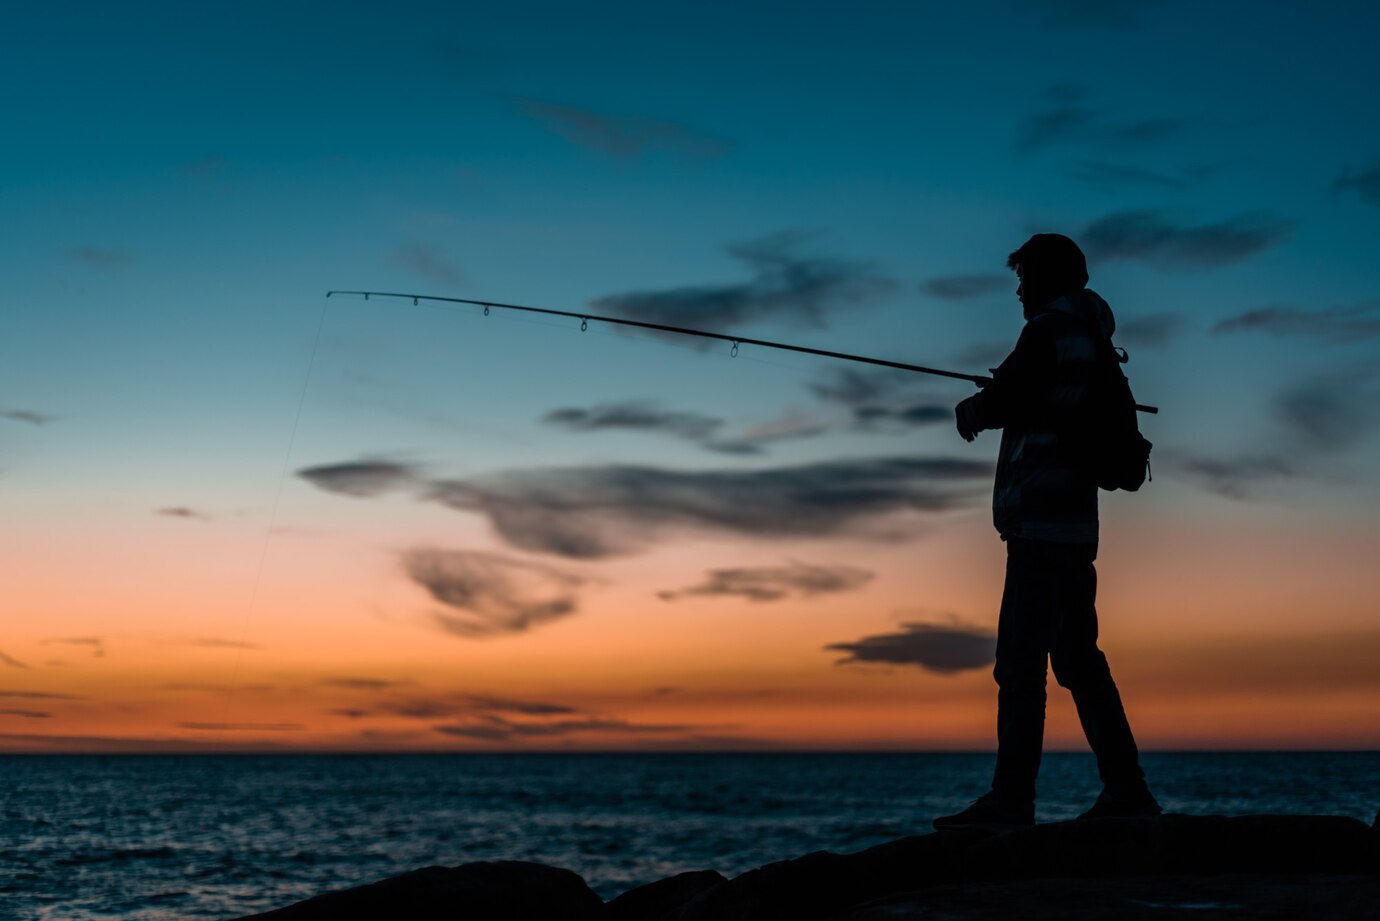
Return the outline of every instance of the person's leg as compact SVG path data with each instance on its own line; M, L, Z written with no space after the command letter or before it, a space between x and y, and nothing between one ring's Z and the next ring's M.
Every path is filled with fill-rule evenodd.
M1053 637L1053 608L1045 542L1011 538L1007 540L1008 561L1000 612L994 676L998 685L998 756L991 790L1001 799L1013 802L1033 803L1042 750L1045 715L1047 659Z
M1098 627L1095 603L1096 589L1095 544L1068 544L1052 548L1050 571L1054 578L1054 600L1057 626L1050 657L1056 680L1071 692L1086 738L1096 757L1100 776L1106 789L1115 793L1138 794L1146 789L1137 749L1120 696L1104 654L1097 645Z

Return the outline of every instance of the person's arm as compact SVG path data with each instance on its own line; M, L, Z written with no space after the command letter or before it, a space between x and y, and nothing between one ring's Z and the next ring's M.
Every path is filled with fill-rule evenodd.
M959 403L955 410L958 432L969 442L982 430L1003 428L1011 423L1024 420L1038 403L1039 399L1049 386L1055 362L1054 341L1034 322L1027 322L1012 352L994 372L993 380L978 393Z

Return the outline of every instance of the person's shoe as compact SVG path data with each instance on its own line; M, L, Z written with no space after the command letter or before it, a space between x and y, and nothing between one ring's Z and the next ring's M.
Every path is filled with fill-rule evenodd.
M987 792L959 813L934 819L932 823L937 830L976 828L992 830L1003 830L1034 825L1034 804L1029 802L1013 802L1001 799L995 793Z
M1079 816L1078 821L1106 818L1134 818L1160 816L1163 810L1147 787L1133 791L1112 791L1104 789L1090 809Z

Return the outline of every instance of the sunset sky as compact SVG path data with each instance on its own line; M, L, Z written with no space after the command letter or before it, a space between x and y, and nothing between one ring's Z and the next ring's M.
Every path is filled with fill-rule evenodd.
M330 288L414 292L628 316L984 374L1004 357L1023 323L1005 255L1038 230L1068 233L1086 249L1094 287L1114 307L1136 397L1162 411L1140 419L1153 448L1153 481L1137 494L1103 493L1099 607L1104 643L1142 748L1380 748L1380 121L1374 115L1380 14L1373 5L1016 0L970 3L398 3L49 3L8 10L0 86L8 128L0 153L4 333L0 352L0 751L990 749L995 743L991 652L1005 556L988 508L998 432L964 444L951 419L969 384L754 348L635 334L603 324L324 293ZM1072 704L1051 678L1050 747L1083 748Z

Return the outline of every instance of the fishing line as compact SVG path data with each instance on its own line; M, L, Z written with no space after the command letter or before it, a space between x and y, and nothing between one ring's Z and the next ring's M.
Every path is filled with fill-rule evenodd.
M287 480L306 397L312 377L327 316L328 301L322 308L313 340L308 364L291 428L286 451L278 480L269 520L265 528L262 544L246 612L229 679L226 708L231 707L233 695L237 689L238 672L247 642L251 619L256 610L270 543L275 529L284 488Z

